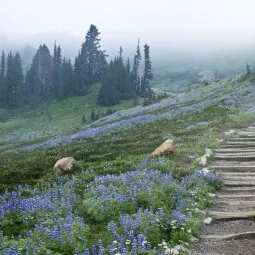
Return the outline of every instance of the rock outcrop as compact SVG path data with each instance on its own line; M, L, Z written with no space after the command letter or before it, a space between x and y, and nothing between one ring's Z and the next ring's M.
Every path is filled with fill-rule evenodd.
M63 174L71 171L71 169L72 171L76 162L74 158L72 157L64 157L66 158L62 158L57 161L54 166L54 171L58 174Z
M159 156L166 152L169 152L176 153L177 151L175 142L173 140L169 140L169 139L167 140L161 145L152 152L151 155L153 157Z

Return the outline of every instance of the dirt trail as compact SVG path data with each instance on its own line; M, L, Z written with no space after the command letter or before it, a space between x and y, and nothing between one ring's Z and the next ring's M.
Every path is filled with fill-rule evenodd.
M194 246L188 255L255 255L255 123L251 126L241 130L237 130L216 152L211 166L219 170L225 185L215 196L213 206L209 209L208 213L213 219L212 223L206 227L199 240Z

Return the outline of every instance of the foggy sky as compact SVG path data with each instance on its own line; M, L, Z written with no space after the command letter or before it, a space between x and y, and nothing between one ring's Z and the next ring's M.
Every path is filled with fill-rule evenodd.
M1 19L0 28L0 38L6 37L25 42L34 34L43 33L58 33L69 34L78 40L82 41L91 23L97 25L101 33L102 41L109 42L118 42L118 44L129 41L136 41L138 37L144 42L151 44L159 43L173 47L199 47L204 46L216 49L223 47L238 47L244 44L250 45L255 44L255 4L254 0L88 0L0 0L0 15Z

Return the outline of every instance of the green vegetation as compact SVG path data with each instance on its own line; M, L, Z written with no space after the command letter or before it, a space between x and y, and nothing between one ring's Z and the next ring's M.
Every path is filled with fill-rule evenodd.
M129 100L123 101L115 107L108 107L97 105L95 104L100 88L101 84L94 84L85 96L68 98L61 101L49 101L48 103L44 103L34 107L25 107L14 110L0 110L0 142L3 146L0 150L6 150L23 142L35 142L35 141L74 132L83 128L87 125L92 122L91 117L91 113L94 109L95 114L100 117L114 112L120 110L131 108L133 105L133 100ZM86 121L82 123L82 117L85 117Z
M50 137L71 134L77 130L106 125L127 118L136 117L136 112L131 111L129 116L124 115L101 122L90 124L92 117L95 121L98 115L102 116L113 111L130 108L134 104L132 100L122 102L114 109L93 104L100 90L100 84L94 84L86 96L70 98L41 105L33 109L26 108L2 112L4 117L0 126L2 132L0 148L1 156L0 189L3 194L2 203L13 204L8 202L13 200L17 201L18 207L4 213L0 226L6 238L4 253L9 248L34 251L38 254L71 254L91 251L93 245L109 254L110 246L115 249L119 241L117 235L123 236L133 229L137 239L125 238L125 244L130 251L134 240L143 244L147 254L151 254L150 247L157 247L157 254L189 240L193 236L197 236L203 227L202 212L210 203L208 192L214 192L221 184L216 174L210 172L208 176L200 171L196 171L199 167L194 159L199 156L203 155L206 147L214 149L218 146L218 138L227 128L240 127L255 117L251 114L244 113L240 105L233 103L229 104L227 96L221 100L211 100L221 95L227 95L235 90L248 95L246 89L250 84L246 81L238 85L237 79L230 82L215 83L191 92L189 99L169 106L162 101L161 107L140 107L142 114L150 116L164 116L148 123L138 122L132 125L118 126L101 135L66 143L50 148L43 148L26 151L18 150L26 145L44 140ZM58 177L53 172L53 165L59 158L71 156L77 160L76 169L69 175ZM168 153L157 159L149 159L148 155L166 139L174 139L177 144L177 154ZM180 113L169 118L163 117L175 111ZM4 192L5 189L17 190L17 194ZM12 153L3 153L8 149L14 149ZM5 138L9 138L9 145L5 144ZM29 138L34 130L36 137ZM20 140L12 140L15 134ZM25 120L30 120L29 125L25 125ZM49 133L45 133L43 122ZM252 99L248 96L245 103ZM0 241L5 239L0 234ZM139 247L138 254L142 253ZM18 184L24 184L18 188ZM203 103L208 100L208 104Z
M125 129L120 129L114 130L99 139L91 139L64 145L53 148L40 150L3 155L3 161L1 174L1 185L5 186L13 183L26 182L36 183L41 178L52 179L52 168L55 161L62 157L68 156L72 156L80 162L81 169L92 169L97 174L115 174L121 172L129 171L132 164L137 163L149 154L156 147L162 143L167 136L171 135L178 141L178 153L172 156L168 159L173 174L180 177L189 172L189 162L185 162L185 154L190 152L196 155L200 153L206 147L216 148L217 144L216 137L222 127L232 122L233 118L238 113L235 109L231 110L220 106L215 105L207 107L200 113L190 113L187 115L179 116L171 120L162 120L147 124L141 124ZM61 117L63 107L60 106L54 110ZM54 123L61 123L60 127L65 126L66 117L62 122L58 118ZM197 126L195 124L201 122L209 123L207 125ZM112 165L111 169L106 168L110 161ZM80 119L77 119L77 128L80 124ZM66 129L60 129L63 133ZM169 171L168 168L163 171ZM21 145L17 143L15 146Z

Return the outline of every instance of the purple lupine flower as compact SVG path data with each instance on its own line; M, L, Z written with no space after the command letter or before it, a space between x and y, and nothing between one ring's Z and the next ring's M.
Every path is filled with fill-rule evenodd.
M186 217L185 214L184 214L181 212L177 210L174 210L172 213L172 217L176 220L177 220L180 225L181 225L186 221Z

